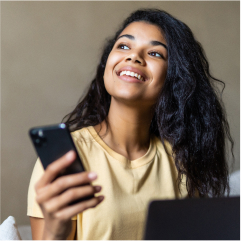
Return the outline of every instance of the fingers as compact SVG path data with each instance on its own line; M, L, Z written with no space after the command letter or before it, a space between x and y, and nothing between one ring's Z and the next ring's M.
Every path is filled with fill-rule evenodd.
M52 163L48 165L43 176L42 177L36 185L36 189L43 187L50 183L57 177L60 172L71 164L75 159L76 155L74 151L70 151L60 158Z
M96 174L92 172L83 172L81 173L63 176L58 178L53 182L44 187L40 188L37 188L36 193L37 191L37 202L40 203L49 199L61 193L67 189L68 189L79 186L89 184L89 183L97 178Z
M79 199L94 195L94 193L98 193L101 189L101 187L100 186L96 186L94 187L90 185L85 185L87 186L78 187L67 190L63 193L60 195L53 198L46 202L45 202L44 206L45 210L49 213L53 213L68 205L69 203Z
M95 207L103 201L104 197L105 196L98 196L100 197L95 197L89 200L85 201L83 201L75 205L69 206L59 211L54 214L55 218L57 218L63 220L67 220L74 216L78 213L80 213L87 209Z
M52 163L47 167L44 174L35 186L36 194L36 201L40 206L43 212L45 217L49 217L50 219L53 217L59 217L63 220L67 220L79 213L89 208L94 207L100 203L103 199L103 196L99 197L94 197L94 194L99 192L102 188L99 186L92 186L90 183L97 178L96 173L92 172L85 172L63 176L58 175L74 161L76 157L76 153L74 151L70 151L65 155ZM77 201L77 204L72 202ZM91 199L84 199L88 197Z

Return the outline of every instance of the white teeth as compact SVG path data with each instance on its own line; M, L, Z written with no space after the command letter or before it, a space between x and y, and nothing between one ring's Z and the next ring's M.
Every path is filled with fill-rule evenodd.
M120 74L120 76L126 75L130 76L135 77L138 79L143 81L143 77L140 75L136 73L129 71L122 71Z

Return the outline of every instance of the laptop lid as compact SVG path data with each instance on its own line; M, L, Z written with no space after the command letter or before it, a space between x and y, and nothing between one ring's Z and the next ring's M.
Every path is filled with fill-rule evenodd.
M144 239L147 240L210 240L227 240L240 239L240 197L232 197L228 198L217 198L195 199L171 200L160 200L152 201L149 206L146 224Z

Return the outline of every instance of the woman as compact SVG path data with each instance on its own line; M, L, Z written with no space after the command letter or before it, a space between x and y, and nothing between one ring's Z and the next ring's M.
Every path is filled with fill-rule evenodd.
M94 79L86 96L66 118L66 123L72 131L73 138L87 171L83 173L55 179L59 172L74 160L75 154L70 152L49 166L44 173L38 160L35 166L30 185L28 211L31 222L33 238L46 239L118 239L141 239L148 202L153 198L166 199L200 196L204 197L211 193L214 196L221 196L228 187L228 170L225 155L225 136L232 142L224 111L213 88L213 81L221 82L209 74L209 66L202 49L187 26L164 11L150 9L148 10L139 10L131 14L120 29L105 47ZM101 195L74 205L68 206L71 201L101 192ZM34 186L36 193L36 203L34 199Z

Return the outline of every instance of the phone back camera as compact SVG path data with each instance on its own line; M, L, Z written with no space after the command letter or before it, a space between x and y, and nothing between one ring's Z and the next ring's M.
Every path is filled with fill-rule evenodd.
M33 135L34 144L37 146L42 146L46 144L46 139L43 134L43 132L44 131L40 130L36 133L37 132L33 133L32 137Z

